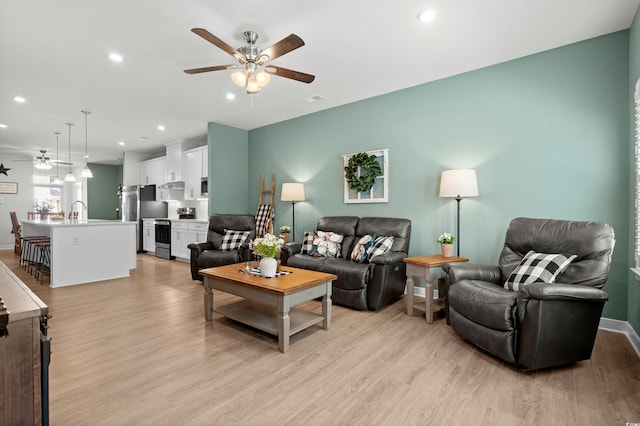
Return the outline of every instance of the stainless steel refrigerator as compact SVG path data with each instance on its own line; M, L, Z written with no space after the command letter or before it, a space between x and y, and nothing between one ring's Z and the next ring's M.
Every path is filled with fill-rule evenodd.
M135 185L133 186L122 186L118 192L120 199L120 208L122 221L133 221L137 222L137 243L136 245L138 253L140 251L143 231L142 222L143 218L168 218L168 202L156 201L156 185L149 185L141 186Z

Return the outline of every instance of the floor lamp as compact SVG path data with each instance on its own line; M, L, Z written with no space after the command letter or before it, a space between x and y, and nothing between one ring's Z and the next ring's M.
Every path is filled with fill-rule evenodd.
M447 170L442 172L440 186L439 197L455 197L457 204L457 256L460 257L460 202L462 198L478 196L478 188L476 175L476 171L472 169L460 169L456 170Z
M290 201L292 204L292 241L295 241L295 203L298 201L305 201L305 197L304 186L302 183L283 183L281 191L281 201Z

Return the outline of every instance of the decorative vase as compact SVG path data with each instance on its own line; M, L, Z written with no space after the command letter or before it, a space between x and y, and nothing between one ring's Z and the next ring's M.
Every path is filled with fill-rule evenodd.
M281 234L281 236L285 243L288 243L289 241L289 233L283 233L285 234Z
M277 270L277 262L275 258L263 257L260 261L260 272L261 276L266 277L275 277Z
M453 253L453 244L441 244L441 248L442 256L445 257L452 257Z

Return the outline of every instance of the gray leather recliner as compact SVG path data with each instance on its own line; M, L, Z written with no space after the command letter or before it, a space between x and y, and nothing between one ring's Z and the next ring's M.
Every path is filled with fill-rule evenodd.
M203 277L199 274L199 270L207 268L222 266L251 260L251 252L249 248L250 241L256 238L256 224L255 217L250 214L215 214L210 216L206 242L194 243L188 245L190 252L190 263L192 279L203 281ZM220 249L225 232L225 230L246 231L250 231L249 236L241 248L237 250L225 251Z
M510 224L506 233L505 243L497 266L452 263L443 265L445 273L445 302L447 322L462 337L507 362L527 370L534 370L572 363L590 358L604 304L609 298L602 289L607 279L615 240L613 229L608 225L597 222L583 222L547 219L515 218ZM554 283L527 283L517 292L506 289L502 286L513 270L530 250L542 253L557 253L577 256Z

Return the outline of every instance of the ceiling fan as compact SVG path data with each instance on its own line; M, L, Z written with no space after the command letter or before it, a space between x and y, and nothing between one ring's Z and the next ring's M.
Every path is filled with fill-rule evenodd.
M240 64L233 64L207 67L184 70L186 74L195 74L213 71L226 70L239 70L232 74L232 79L237 86L244 87L249 94L260 92L261 88L269 83L271 74L282 77L310 84L316 76L301 72L271 65L271 61L304 45L304 41L297 35L291 34L268 48L263 50L255 45L259 35L253 31L245 31L243 35L247 44L235 49L203 28L193 28L191 31L237 59Z
M40 150L41 155L37 156L32 159L17 159L13 161L34 161L34 167L40 170L50 170L53 166L53 164L72 165L72 163L56 160L51 160L50 157L46 156L46 150Z

